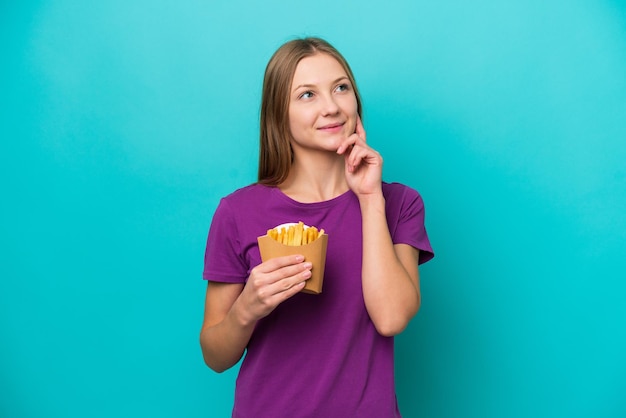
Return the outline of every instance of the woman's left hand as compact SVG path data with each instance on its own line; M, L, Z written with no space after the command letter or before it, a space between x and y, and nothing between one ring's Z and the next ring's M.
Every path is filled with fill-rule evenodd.
M381 192L382 170L383 161L381 155L366 144L366 134L360 118L357 114L356 130L354 134L350 135L338 148L337 153L345 156L345 174L348 185L353 192L359 197L361 197Z

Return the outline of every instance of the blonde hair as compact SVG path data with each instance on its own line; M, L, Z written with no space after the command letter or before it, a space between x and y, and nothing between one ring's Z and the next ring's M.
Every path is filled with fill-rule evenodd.
M266 67L263 84L260 118L260 146L258 176L258 182L265 185L276 186L282 183L287 177L293 160L293 156L290 142L291 136L289 121L289 101L291 85L297 65L303 58L319 54L326 54L336 59L344 69L353 87L357 103L357 113L361 116L361 100L352 71L344 57L331 45L323 39L310 37L290 41L284 44L273 54Z

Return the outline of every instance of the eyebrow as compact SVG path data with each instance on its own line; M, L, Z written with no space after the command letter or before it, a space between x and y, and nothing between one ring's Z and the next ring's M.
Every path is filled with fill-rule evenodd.
M313 84L303 84L296 86L293 90L294 92L299 89L302 88L309 88L317 86ZM349 81L349 78L346 76L341 76L332 82L331 84L334 84L345 79Z

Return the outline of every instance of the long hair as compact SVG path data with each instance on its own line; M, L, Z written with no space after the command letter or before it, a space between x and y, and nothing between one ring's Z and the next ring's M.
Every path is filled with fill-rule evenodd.
M260 116L260 146L258 176L258 182L265 185L276 186L282 183L287 177L293 161L293 154L290 142L292 137L289 121L289 102L291 85L298 63L304 58L320 53L329 55L337 60L344 69L353 87L357 103L357 113L361 116L361 100L352 71L344 57L331 45L323 39L310 37L290 41L282 45L273 55L267 65L264 76Z

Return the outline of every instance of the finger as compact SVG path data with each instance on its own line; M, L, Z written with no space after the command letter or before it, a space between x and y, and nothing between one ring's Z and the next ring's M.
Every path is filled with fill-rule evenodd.
M284 292L289 290L293 287L305 282L311 277L312 273L310 267L304 271L300 271L294 274L279 280L269 286L273 289L273 293L276 294Z
M270 284L266 287L264 292L267 296L266 300L268 304L275 306L297 293L305 286L305 282L311 277L311 270L307 269L296 274Z
M366 142L366 133L364 127L362 123L361 117L357 114L356 129L355 131L358 136L365 142Z
M367 146L363 138L361 138L356 132L345 139L337 149L337 154L343 154L352 147L358 145Z
M355 145L350 153L346 158L346 163L350 169L351 172L358 167L363 164L374 165L382 163L381 159L380 154L371 148L365 145L361 146L359 145Z
M361 147L354 147L352 151L347 158L346 162L349 172L354 172L359 166L363 161L366 155L362 151Z
M355 142L356 138L355 139L356 134L352 134L343 141L340 145L337 150L337 154L341 155L345 153Z
M312 265L309 261L295 265L291 265L283 267L272 272L266 274L265 283L269 285L280 282L286 280L298 281L298 275L305 274L312 269Z
M361 137L357 137L354 142L353 146L349 154L348 153L349 158L354 159L358 158L361 156L372 156L376 154L376 151L367 145Z
M252 289L256 289L255 292L259 292L259 297L264 299L282 291L310 277L312 266L311 262L304 262L297 264L284 266L268 272L264 272L258 267L266 267L273 263L267 262L261 264L253 269L246 284Z
M281 303L299 293L305 286L306 280L299 282L281 292L275 294L271 296L269 302L275 306L277 306Z
M262 263L258 267L258 271L264 273L269 273L277 270L284 267L298 264L304 261L304 255L287 255L289 256L276 257Z

